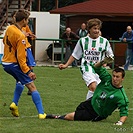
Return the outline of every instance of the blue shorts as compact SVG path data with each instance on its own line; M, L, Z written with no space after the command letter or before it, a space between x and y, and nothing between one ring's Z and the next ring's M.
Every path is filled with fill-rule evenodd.
M22 85L28 84L28 83L32 82L32 81L28 75L22 72L21 68L20 67L17 63L13 63L11 64L7 64L9 65L2 64L5 71L9 74L13 76L16 80L16 82L21 82Z
M26 62L28 66L32 66L32 67L36 66L36 64L32 53L31 48L27 48L27 62Z

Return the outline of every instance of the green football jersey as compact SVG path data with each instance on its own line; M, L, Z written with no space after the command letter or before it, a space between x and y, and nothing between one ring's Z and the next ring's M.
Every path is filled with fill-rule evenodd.
M111 115L113 111L117 108L120 110L120 117L124 116L128 116L128 104L129 102L123 87L119 88L114 87L112 84L112 78L110 74L108 73L106 69L102 67L98 68L93 67L93 68L95 71L100 77L101 81L99 85L97 87L92 98L92 100L91 102L94 109L97 113L100 116L105 118L110 115Z

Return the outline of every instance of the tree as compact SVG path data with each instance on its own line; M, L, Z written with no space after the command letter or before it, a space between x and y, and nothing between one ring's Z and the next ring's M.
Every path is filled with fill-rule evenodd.
M41 4L40 11L48 11L54 9L55 9L56 5L55 6L56 2L55 0L41 0ZM66 1L62 0L58 0L58 6L59 8L74 4L79 3L86 1L88 0L64 0ZM33 2L32 9L33 11L37 11L37 7L36 7L38 0L34 0Z

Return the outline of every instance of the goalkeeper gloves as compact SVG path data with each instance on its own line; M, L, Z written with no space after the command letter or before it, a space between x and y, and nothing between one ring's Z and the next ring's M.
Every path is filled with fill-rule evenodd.
M124 123L120 121L117 122L113 125L117 125L120 126Z
M101 61L99 62L102 64L108 64L113 63L114 59L112 55L109 55L106 57Z

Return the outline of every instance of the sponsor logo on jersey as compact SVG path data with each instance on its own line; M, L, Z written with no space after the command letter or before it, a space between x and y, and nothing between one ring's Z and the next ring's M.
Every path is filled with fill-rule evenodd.
M105 99L107 95L106 92L102 92L100 96L100 97L103 101Z
M95 50L85 50L84 53L84 59L90 61L94 61L95 62L99 61L100 56L100 52Z
M94 61L95 62L99 61L99 57L93 56L85 56L84 59L90 61Z
M94 55L99 56L100 54L100 52L99 51L95 51L91 50L93 51L89 50L86 50L84 51L85 55Z
M110 99L113 99L114 97L114 95L112 95L111 94Z
M109 83L105 82L105 86L108 86L108 84Z
M92 47L92 50L96 50L96 48Z
M22 40L22 44L26 44L26 41L24 40Z

